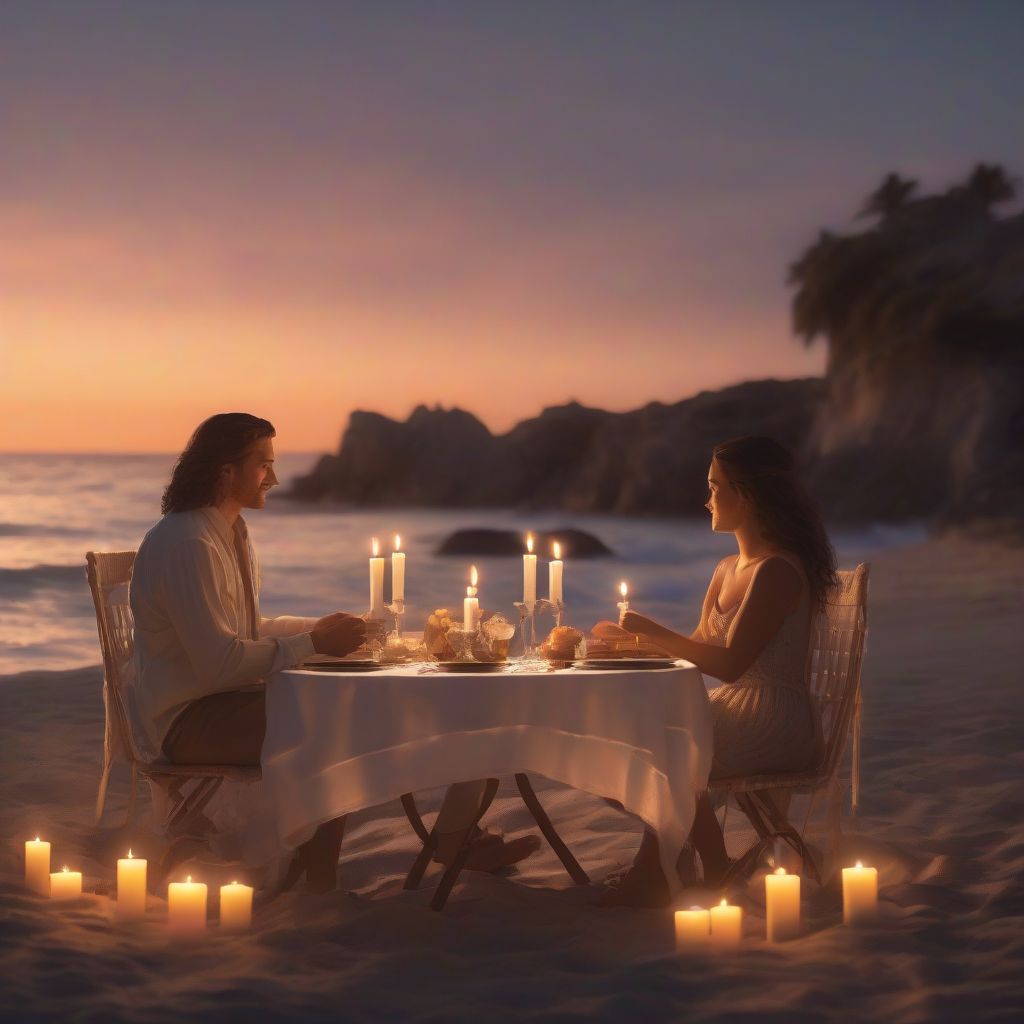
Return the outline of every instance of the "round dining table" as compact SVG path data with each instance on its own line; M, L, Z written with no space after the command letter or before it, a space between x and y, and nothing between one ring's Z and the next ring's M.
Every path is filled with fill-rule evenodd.
M692 825L698 793L706 788L712 756L712 721L705 683L697 667L681 660L663 668L596 669L580 664L559 670L528 671L514 664L502 671L445 672L429 664L392 665L375 671L313 671L300 668L274 673L266 683L267 728L261 757L264 798L269 801L282 849L295 849L326 821L421 790L459 782L532 773L616 801L658 833L665 876L678 886L675 865Z

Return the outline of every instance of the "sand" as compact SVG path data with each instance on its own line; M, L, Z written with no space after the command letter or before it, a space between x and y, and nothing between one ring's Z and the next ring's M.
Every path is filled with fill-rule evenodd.
M349 891L322 897L296 890L259 909L252 933L234 938L211 931L198 942L171 942L163 925L165 904L151 895L147 921L132 928L116 923L110 898L116 860L129 845L156 861L160 844L147 829L144 800L136 824L122 826L127 775L116 775L102 828L91 823L103 731L99 668L0 678L0 832L0 1018L15 1021L253 1021L257 1020L566 1021L768 1020L993 1021L1016 1019L1024 1000L1024 725L1020 687L1024 657L1024 551L956 537L887 552L875 561L870 596L871 631L864 677L865 719L862 809L857 821L845 820L844 853L880 866L881 898L878 923L856 931L842 926L839 888L805 886L803 937L784 945L767 945L759 883L734 896L745 908L746 935L739 954L705 960L674 953L670 912L594 908L595 887L573 887L547 847L508 879L465 874L443 914L428 910L429 887L407 894L400 885L418 845L396 802L352 816L338 874ZM595 880L632 858L639 826L590 796L538 780L538 790L567 842ZM54 844L54 868L65 862L84 871L87 895L76 905L59 906L29 894L22 887L22 842L40 832ZM530 826L528 815L506 781L486 823L513 833ZM190 866L211 884L244 875L244 869L205 857ZM731 827L730 844L739 849L747 833ZM440 793L427 793L420 803L435 809Z

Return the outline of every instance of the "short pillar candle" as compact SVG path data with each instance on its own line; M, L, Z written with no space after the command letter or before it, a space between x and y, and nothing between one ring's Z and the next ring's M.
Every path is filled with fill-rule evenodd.
M65 865L61 872L50 873L50 898L56 900L78 899L82 894L82 876L80 872L69 870Z
M177 934L189 934L203 931L206 927L207 901L207 887L204 883L193 883L190 875L185 882L173 882L168 884L168 924L171 931Z
M25 841L25 884L31 890L43 896L49 895L50 887L50 863L51 847L49 842L42 841L38 836L35 840Z
M117 913L123 919L132 919L144 917L146 905L147 869L147 860L143 858L135 858L129 848L128 857L117 859Z
M874 919L877 915L877 869L873 867L865 867L858 861L855 866L842 869L844 924L854 924Z
M784 941L798 936L800 932L800 876L787 874L784 868L778 867L773 874L765 875L766 903L766 931L768 941Z
M738 906L729 905L726 899L722 899L719 905L711 908L709 915L710 921L711 947L716 951L722 952L735 950L739 948L742 934L742 909Z
M220 925L223 930L240 931L247 930L251 925L253 893L253 887L235 882L220 886Z
M676 949L681 952L703 950L707 949L710 939L710 919L708 910L694 905L688 909L676 910L674 915L675 923L675 929Z

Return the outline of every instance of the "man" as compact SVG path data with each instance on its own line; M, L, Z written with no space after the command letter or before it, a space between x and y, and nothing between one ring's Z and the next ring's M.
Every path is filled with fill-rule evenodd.
M212 416L198 427L176 464L162 500L163 518L146 534L135 560L129 597L135 622L136 704L153 747L174 763L259 764L266 724L263 682L273 672L296 666L314 653L343 656L358 648L366 636L366 623L342 611L317 619L287 616L263 619L259 606L259 567L241 510L264 508L268 490L278 483L274 471L273 426L266 420L238 412ZM478 809L483 783L471 782L450 787L438 820L438 860L451 863ZM298 851L296 866L315 890L333 889L343 823L341 819L322 825L312 839ZM473 840L467 867L492 871L521 859L539 847L534 835L509 843L485 833Z

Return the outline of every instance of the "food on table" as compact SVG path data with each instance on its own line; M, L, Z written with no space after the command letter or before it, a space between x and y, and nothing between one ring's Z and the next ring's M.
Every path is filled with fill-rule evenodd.
M601 621L594 626L587 641L587 657L592 659L633 658L665 658L666 652L655 646L646 637L626 631L611 621Z
M473 656L482 661L507 661L510 642L517 628L500 613L494 612L484 612L481 617L481 628L478 642L473 645Z
M448 632L453 624L449 610L445 608L437 608L428 618L423 631L423 641L429 653L440 660L451 660L454 656L454 651L448 639Z
M576 656L577 648L583 639L583 634L578 630L570 626L556 626L540 646L540 655L551 662L565 662L572 661Z

